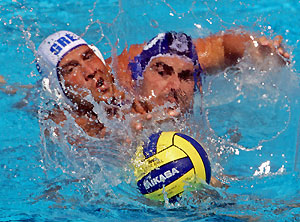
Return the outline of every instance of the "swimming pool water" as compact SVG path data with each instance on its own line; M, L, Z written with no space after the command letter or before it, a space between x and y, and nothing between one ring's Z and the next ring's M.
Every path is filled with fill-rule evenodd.
M10 85L34 84L35 89L19 89L16 94L8 95L0 91L0 176L0 221L138 221L142 219L146 221L246 221L252 219L262 221L297 221L299 217L299 161L295 163L299 109L298 95L299 89L299 17L300 1L294 1L177 1L128 1L70 1L58 2L53 0L45 1L9 1L2 0L0 6L1 43L0 56L2 68L0 73ZM203 115L197 117L201 128L194 127L189 134L203 133L203 141L211 152L212 172L231 186L227 189L214 189L209 187L196 193L186 192L180 206L174 206L152 202L142 197L135 188L132 170L128 162L131 152L113 138L109 141L91 141L90 145L98 149L93 159L86 154L76 155L64 146L45 142L38 113L43 106L39 84L35 85L40 78L34 66L34 54L40 42L47 36L56 31L66 29L82 35L89 42L94 43L103 51L106 58L112 55L111 48L116 45L119 54L127 44L141 43L148 40L160 32L169 30L184 31L196 38L201 37L231 28L241 28L273 37L278 34L284 37L287 50L292 54L292 64L282 70L273 70L266 75L250 70L241 69L244 75L234 75L224 76L224 72L216 76L206 78L204 98L205 104ZM28 104L23 106L18 103L25 98L29 98ZM196 195L202 195L202 202L197 201ZM113 146L114 150L106 151ZM244 66L250 64L246 60Z

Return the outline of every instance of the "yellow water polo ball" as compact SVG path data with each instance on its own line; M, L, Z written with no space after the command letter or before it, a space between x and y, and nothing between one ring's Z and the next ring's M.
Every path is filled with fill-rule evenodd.
M133 161L134 167L134 172L136 179L138 188L145 197L155 200L164 201L166 196L170 199L178 197L183 192L186 181L188 181L195 177L201 181L205 181L208 185L210 183L211 175L211 168L208 156L203 147L194 139L184 134L176 132L161 132L150 135L148 142L138 147L135 157Z

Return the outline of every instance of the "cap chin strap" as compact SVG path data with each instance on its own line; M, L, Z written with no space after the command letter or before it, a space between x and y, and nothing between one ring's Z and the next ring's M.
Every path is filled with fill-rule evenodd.
M95 46L91 44L92 45L88 45L93 51L102 62L105 66L106 64L104 58L99 49Z

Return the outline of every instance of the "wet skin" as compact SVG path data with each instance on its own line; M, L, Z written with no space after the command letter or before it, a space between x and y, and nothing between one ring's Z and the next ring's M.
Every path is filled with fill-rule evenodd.
M162 105L168 102L174 103L180 106L181 109L188 109L190 106L193 98L194 90L194 76L193 78L194 68L193 64L190 60L173 55L171 56L163 56L154 58L148 65L143 74L143 79L140 87L138 91L141 96L143 100L151 101L151 105Z
M111 98L113 98L115 92L114 81L112 75L109 70L106 66L87 45L83 45L74 49L70 52L60 61L58 70L60 74L60 83L65 90L66 95L75 103L80 104L85 96L91 94L96 102L105 101L103 102L109 103Z

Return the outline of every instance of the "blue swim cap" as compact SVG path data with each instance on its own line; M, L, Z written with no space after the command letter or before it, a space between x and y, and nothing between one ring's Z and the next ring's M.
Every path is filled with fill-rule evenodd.
M198 59L197 53L191 37L182 32L176 33L178 32L167 32L165 33L161 33L149 41L144 48L141 54L135 57L134 60L129 62L129 67L132 73L132 79L136 80L143 77L143 73L151 59L156 56L163 55L175 55L180 56L191 59L194 65L194 70L193 77L194 75L195 87L199 81L201 85L201 76L202 70L200 65Z

